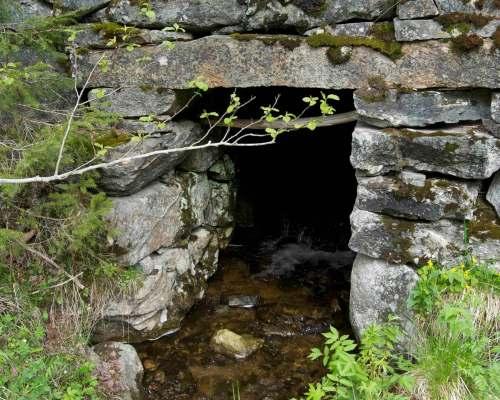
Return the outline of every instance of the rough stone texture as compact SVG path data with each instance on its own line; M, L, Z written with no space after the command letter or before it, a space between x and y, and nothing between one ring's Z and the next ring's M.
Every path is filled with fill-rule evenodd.
M209 148L207 149L196 150L188 152L188 153L185 159L178 167L179 169L187 171L200 172L206 172L220 157L220 150L217 148Z
M126 87L116 91L115 89L105 88L101 89L105 97L100 98L96 97L100 94L100 89L94 89L89 92L88 97L94 107L126 117L137 117L150 115L171 114L175 112L178 108L176 100L176 95L173 90L154 88L144 90L138 87Z
M168 154L161 154L129 161L102 170L102 185L108 193L116 195L129 194L136 192L179 164L186 157L186 152L175 152ZM188 121L166 123L163 134L153 137L147 137L138 141L132 141L109 150L105 157L105 161L109 162L125 156L129 157L154 151L184 147L193 144L202 134L201 128L198 124Z
M483 119L482 122L484 128L491 134L495 137L500 139L500 123L496 123L496 122L490 119Z
M161 248L141 261L138 266L143 276L137 290L115 302L111 303L104 311L103 319L95 330L94 340L120 339L129 342L136 342L148 339L154 339L177 330L183 318L187 312L197 300L201 299L206 288L206 280L216 271L218 256L218 246L217 235L206 229L200 228L192 233L186 247L180 248Z
M455 12L472 13L476 13L496 17L500 17L500 11L499 7L495 4L495 0L485 0L481 8L477 6L478 1L449 0L434 0L441 14L446 14Z
M144 370L141 362L134 347L125 343L115 342L105 342L92 347L91 349L90 358L96 366L96 373L99 380L105 381L108 388L111 384L114 395L123 400L142 400L144 391L142 384Z
M492 94L491 107L491 117L496 123L500 123L500 93L497 92Z
M391 264L385 261L368 257L358 253L354 262L351 275L350 306L350 320L355 334L359 339L367 327L372 324L386 322L389 315L394 315L400 318L400 322L403 329L410 336L414 330L413 320L411 311L407 306L407 301L411 291L418 280L418 276L414 270L408 266Z
M0 16L0 23L19 23L24 22L35 17L47 17L52 16L52 7L39 0L20 0L16 1L12 1L9 5L9 1L1 3L4 8L2 16Z
M489 177L500 168L500 162L499 141L478 126L473 125L457 126L440 130L416 130L412 129L398 130L394 128L378 129L358 122L353 134L351 161L352 165L370 175L376 175L391 171L399 171L407 166L417 170L443 173L467 179L484 179Z
M445 265L456 261L460 256L463 250L463 223L446 219L433 222L414 222L360 210L355 208L351 215L352 236L349 245L352 250L374 258L379 258L396 264L409 263L419 266L428 259L438 260ZM477 228L471 229L470 239L474 254L484 261L492 261L493 267L500 268L500 260L498 252L500 241L497 233L500 228L498 221L483 221L479 220L471 224Z
M230 157L226 153L222 158L212 165L208 171L208 176L209 174L210 179L221 182L225 182L233 180L236 174L235 167Z
M489 187L486 198L490 204L494 207L498 216L500 217L500 171L495 174L493 179Z
M446 30L443 26L436 21L432 20L403 20L395 19L394 24L396 40L399 41L417 41L437 39L445 39L453 37L454 35ZM471 32L485 38L492 37L500 25L500 20L492 20L484 27L477 29L472 29ZM457 30L456 36L460 34Z
M480 187L480 182L451 181L443 179L427 179L423 186L404 183L399 177L379 176L377 177L358 177L358 185L356 207L363 210L412 219L420 219L434 221L444 218L463 220L472 218L474 205L476 201Z
M258 40L238 40L225 36L208 36L193 41L177 43L175 49L169 50L157 45L139 48L130 53L122 48L109 53L110 66L107 73L98 68L90 81L90 87L113 87L150 85L174 89L186 88L189 81L201 77L212 87L244 87L277 86L348 89L365 87L369 78L375 76L382 77L389 86L399 85L405 88L418 88L447 87L451 88L470 87L482 87L489 88L500 87L500 76L497 72L497 66L500 62L500 51L491 51L492 42L486 38L483 48L476 51L461 54L451 51L448 43L434 41L403 44L403 56L395 62L380 53L364 47L354 47L350 60L340 65L332 65L326 55L327 48L312 48L305 43L291 50L279 44L270 45ZM80 56L80 78L87 77L92 68L102 55L101 51L91 51ZM144 56L150 58L148 62L141 62Z
M211 345L215 351L233 358L240 359L246 358L263 346L264 340L255 338L249 335L239 335L227 329L221 329L215 333L211 340Z
M357 112L363 117L369 118L371 124L384 127L389 126L401 126L422 127L438 123L457 123L463 121L478 121L488 117L490 112L490 96L488 92L479 90L471 91L425 91L402 93L394 89L390 89L385 93L385 97L381 101L365 100L361 93L354 92L354 101Z
M414 19L421 18L438 15L438 10L433 0L408 0L400 2L397 7L397 13L400 19Z
M86 13L94 11L107 5L111 0L45 0L45 1L64 11L77 11Z

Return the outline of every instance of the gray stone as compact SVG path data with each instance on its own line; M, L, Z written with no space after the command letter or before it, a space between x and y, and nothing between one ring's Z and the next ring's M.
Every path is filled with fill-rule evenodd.
M229 184L210 180L209 184L210 186L210 199L206 204L205 218L204 220L207 225L214 227L223 227L232 226L234 222L234 217L233 213L235 198L235 192L233 186Z
M108 0L44 0L46 1L54 6L54 7L63 11L77 11L83 13L89 13L97 10L104 7L111 2Z
M365 255L398 264L411 264L419 266L429 259L437 260L445 265L456 263L464 250L463 239L463 223L445 219L433 222L414 222L360 210L355 208L351 215L352 236L349 245L352 250ZM476 210L470 228L470 243L475 255L483 261L490 261L494 268L500 268L500 260L498 251L500 240L495 233L500 227L500 223L480 215Z
M496 123L496 122L490 119L483 119L482 122L483 126L489 133L495 137L500 139L500 123Z
M220 150L217 148L208 148L204 149L189 151L185 159L178 167L180 170L198 172L206 172L220 157Z
M399 92L393 88L386 92L384 99L379 101L365 100L361 93L355 92L354 97L355 106L358 113L363 117L369 118L370 123L379 126L404 126L421 127L438 123L457 123L463 121L478 121L489 116L490 96L488 92L479 90L471 91L420 91L405 93Z
M39 0L17 0L19 1L6 2L2 2L2 13L0 16L0 23L20 23L25 22L33 18L40 18L52 16L52 7Z
M376 177L358 177L358 183L356 207L363 210L412 219L420 219L434 221L444 218L463 220L472 218L473 208L477 198L480 187L480 182L471 182L453 181L442 179L427 179L423 187L404 182L396 177L384 176Z
M109 112L119 114L125 117L135 117L164 114L173 114L178 110L179 106L177 102L176 95L173 90L156 88L145 90L138 87L125 87L117 90L108 88L92 89L87 96L93 107ZM98 98L101 93L105 97Z
M351 275L350 306L350 322L356 336L359 340L366 329L373 324L384 324L390 315L398 317L403 331L409 335L414 334L414 322L413 315L407 304L409 296L418 280L418 275L410 266L392 264L383 260L371 258L358 253L354 262Z
M412 171L404 170L400 172L399 176L402 182L408 185L412 185L420 188L424 187L426 182L426 178L425 174L419 173Z
M228 182L234 179L235 175L236 175L235 166L231 159L226 153L222 158L212 165L208 171L208 175L210 179L221 182Z
M433 0L408 0L399 2L397 9L397 13L400 19L415 19L438 15L438 10Z
M239 335L227 329L221 329L215 333L211 340L211 345L215 351L233 358L240 359L246 358L263 346L264 340L255 338L249 335Z
M304 33L305 36L312 36L316 34L327 33L336 36L347 36L366 37L371 36L372 29L375 24L374 22L357 22L353 23L336 24L332 26L328 25L316 28L309 30Z
M493 179L489 187L489 189L487 193L486 198L490 204L494 207L498 216L500 217L500 171L495 174Z
M94 340L120 339L129 342L139 342L149 339L155 339L178 330L181 322L185 315L197 300L203 297L206 287L206 280L216 272L218 257L218 246L217 235L206 229L200 228L191 234L187 246L180 248L160 248L154 253L140 261L138 267L143 276L136 290L125 295L108 305L104 311L103 319L98 325L94 333Z
M260 304L260 296L256 295L231 295L227 297L227 304L229 307L242 308L253 308Z
M500 123L500 93L497 92L492 94L491 107L491 119L497 123Z
M233 25L237 25L242 21L246 11L246 6L235 0L201 0L196 2L192 2L183 0L151 0L149 3L155 13L155 19L151 20L141 13L140 7L129 0L117 0L111 4L108 10L109 18L113 21L128 25L155 27L160 27L171 26L176 23L190 31L210 31L224 26Z
M139 190L162 175L176 167L186 157L186 152L173 152L169 154L160 154L128 161L120 163L102 170L102 177L101 184L108 193L115 195L131 194ZM137 141L133 140L109 150L105 157L106 163L125 157L129 157L155 151L174 149L191 145L197 139L201 136L201 128L198 124L188 121L166 123L164 129L168 131L156 137L146 137Z
M484 130L481 126L471 125L457 126L440 130L421 129L417 130L411 129L399 130L394 128L380 129L368 126L362 123L358 123L353 133L351 160L352 165L369 175L377 175L392 171L399 171L405 168L410 168L421 171L437 172L467 179L483 179L488 178L500 168L500 153L498 149L499 141Z
M96 366L95 373L98 378L112 395L123 400L142 400L144 392L142 385L144 370L136 351L131 345L123 343L110 341L98 344L94 346L90 349L90 357L92 361Z
M378 52L364 47L354 47L350 60L340 65L332 65L326 54L327 48L312 48L305 43L293 49L289 49L279 44L269 45L260 40L239 40L225 36L208 36L196 40L177 43L174 49L168 50L160 46L149 46L135 49L132 53L120 48L107 53L110 63L108 72L98 68L90 80L90 87L114 87L147 85L175 89L186 89L189 81L201 77L212 87L267 87L278 86L341 89L349 89L365 87L369 78L381 75L389 87L397 85L406 88L422 89L436 87L461 88L478 87L491 88L500 87L500 75L496 73L500 58L500 51L490 51L492 44L487 38L483 47L472 53L459 54L450 50L449 44L437 41L408 43L403 45L403 56L395 62ZM79 56L79 75L81 80L86 79L95 64L104 54L100 51L90 51ZM149 61L143 62L145 56Z
M448 0L434 0L440 14L447 14L455 12L470 13L474 13L496 17L500 17L500 10L496 4L495 5L495 0L486 0L482 2L482 6L478 5L479 1Z
M457 31L448 32L441 24L434 20L403 20L395 19L394 24L396 40L405 42L439 39L447 39L461 34L461 32L457 30ZM470 31L484 38L489 38L493 36L500 24L500 20L491 20L488 24L481 28L477 29L474 28Z

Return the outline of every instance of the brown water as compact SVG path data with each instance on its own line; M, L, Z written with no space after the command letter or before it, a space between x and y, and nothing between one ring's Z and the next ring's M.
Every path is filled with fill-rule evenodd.
M283 277L255 274L260 268L232 250L222 255L219 270L209 283L205 298L187 316L180 331L173 335L159 340L138 345L139 354L146 368L144 383L147 392L146 399L155 400L233 400L232 387L238 384L241 400L285 400L302 394L308 383L321 377L324 372L320 364L307 360L311 348L322 345L321 333L327 330L329 325L333 325L342 331L349 333L347 318L348 293L345 278L348 272L319 266ZM246 359L236 360L214 352L209 341L216 331L224 328L229 329L239 334L249 334L265 340L263 347ZM224 304L229 295L257 295L261 298L256 308L232 308Z

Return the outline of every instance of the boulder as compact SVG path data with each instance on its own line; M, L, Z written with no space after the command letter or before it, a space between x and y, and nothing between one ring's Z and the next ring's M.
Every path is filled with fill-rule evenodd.
M238 359L246 358L263 346L264 340L255 338L249 335L239 335L227 329L221 329L215 333L211 340L211 345L216 352Z
M101 183L106 192L113 195L131 194L138 191L162 175L176 167L186 156L187 152L174 152L167 154L159 154L144 158L139 158L119 163L102 170L102 178ZM162 123L161 134L130 141L124 144L119 145L109 150L105 157L105 162L112 162L124 157L131 157L152 152L179 148L191 145L201 137L202 131L199 125L190 121Z
M493 179L489 187L489 189L487 193L486 198L490 204L494 207L498 216L500 217L500 171L495 174Z
M432 91L400 92L395 89L388 89L381 100L366 99L361 92L355 91L354 96L354 101L357 112L363 117L368 119L370 124L383 127L394 126L422 127L439 123L457 123L463 121L479 121L490 116L490 96L488 92L479 90L471 91Z
M500 168L499 140L492 136L480 126L474 125L455 126L439 130L433 129L397 129L393 128L381 129L358 123L353 133L351 160L352 165L367 174L372 175L382 174L391 171L399 171L408 167L420 171L436 172L467 179L483 179L488 178Z
M406 265L391 264L383 260L368 257L358 253L354 262L351 275L350 306L350 322L356 336L359 340L366 328L373 324L381 324L387 322L389 315L397 316L403 330L410 337L415 331L413 315L407 304L409 296L418 280L418 275L412 268Z
M93 336L93 341L114 340L121 340L129 342L139 342L149 339L155 339L178 330L181 322L185 315L197 300L202 299L207 285L206 281L217 270L218 254L218 242L217 235L207 229L201 228L191 234L185 248L160 248L154 253L140 261L137 267L140 273L140 281L136 290L122 295L121 297L107 305L103 313L103 317L95 329Z
M402 46L402 57L395 61L376 51L362 46L354 48L350 59L343 64L332 64L326 54L328 48L311 48L302 37L285 37L278 35L248 35L208 36L191 41L176 43L175 49L169 50L161 46L149 46L136 49L132 52L120 49L105 52L110 62L108 70L97 69L91 77L89 87L114 87L147 85L175 89L186 89L190 81L201 77L211 87L263 87L282 86L304 88L352 89L365 87L370 78L381 76L389 87L399 86L409 89L421 89L437 87L460 88L480 87L489 88L500 87L500 75L493 73L500 62L500 51L490 51L493 45L490 39L485 39L483 47L473 52L459 53L451 51L449 43L435 41L407 43ZM79 55L79 78L83 81L88 77L93 67L103 55L102 51L91 51Z
M109 112L119 114L124 117L136 117L152 115L169 114L173 114L179 107L176 100L176 95L173 90L154 88L145 89L137 87L127 87L116 90L108 88L94 89L88 92L88 98L93 107Z
M141 362L134 347L125 343L115 342L106 342L93 346L91 349L90 357L96 367L95 372L99 381L105 388L107 392L120 399L125 400L142 400L144 392L142 384L144 370Z
M474 181L458 181L436 178L430 178L425 180L423 185L405 182L401 177L393 176L379 176L375 177L358 177L358 186L355 206L363 210L411 219L421 219L431 221L436 221L443 218L455 219L463 221L472 218L473 208L476 202L480 187L480 182Z
M433 0L406 0L398 3L397 9L397 13L399 18L404 20L421 18L435 16L439 13L437 8Z
M420 265L429 259L437 260L445 265L455 263L465 250L464 239L464 226L462 222L454 221L445 219L433 222L421 222L405 220L374 213L355 208L351 215L352 234L349 245L352 250L370 257L382 259L391 263ZM480 259L486 262L491 262L494 268L500 268L500 261L498 250L500 243L499 229L500 223L496 215L489 213L489 209L482 205L474 211L474 218L469 225L469 241L475 255Z

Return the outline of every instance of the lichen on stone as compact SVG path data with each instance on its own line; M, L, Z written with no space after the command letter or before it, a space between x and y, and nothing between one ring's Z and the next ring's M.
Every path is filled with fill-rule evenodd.
M474 211L474 218L470 221L469 228L469 235L482 241L491 240L500 240L500 220L492 206L485 201L479 200Z
M285 48L289 50L293 50L298 47L302 44L302 38L298 36L288 35L264 35L256 34L238 33L234 33L229 36L234 39L240 41L247 41L256 40L260 41L266 45L273 45L278 44Z
M463 53L471 51L479 48L483 45L484 41L478 34L472 34L468 35L466 34L462 34L458 36L451 39L452 49L459 53Z
M367 87L359 89L358 88L357 95L365 101L370 103L381 101L385 99L389 90L388 86L383 77L381 76L370 76L367 81Z

